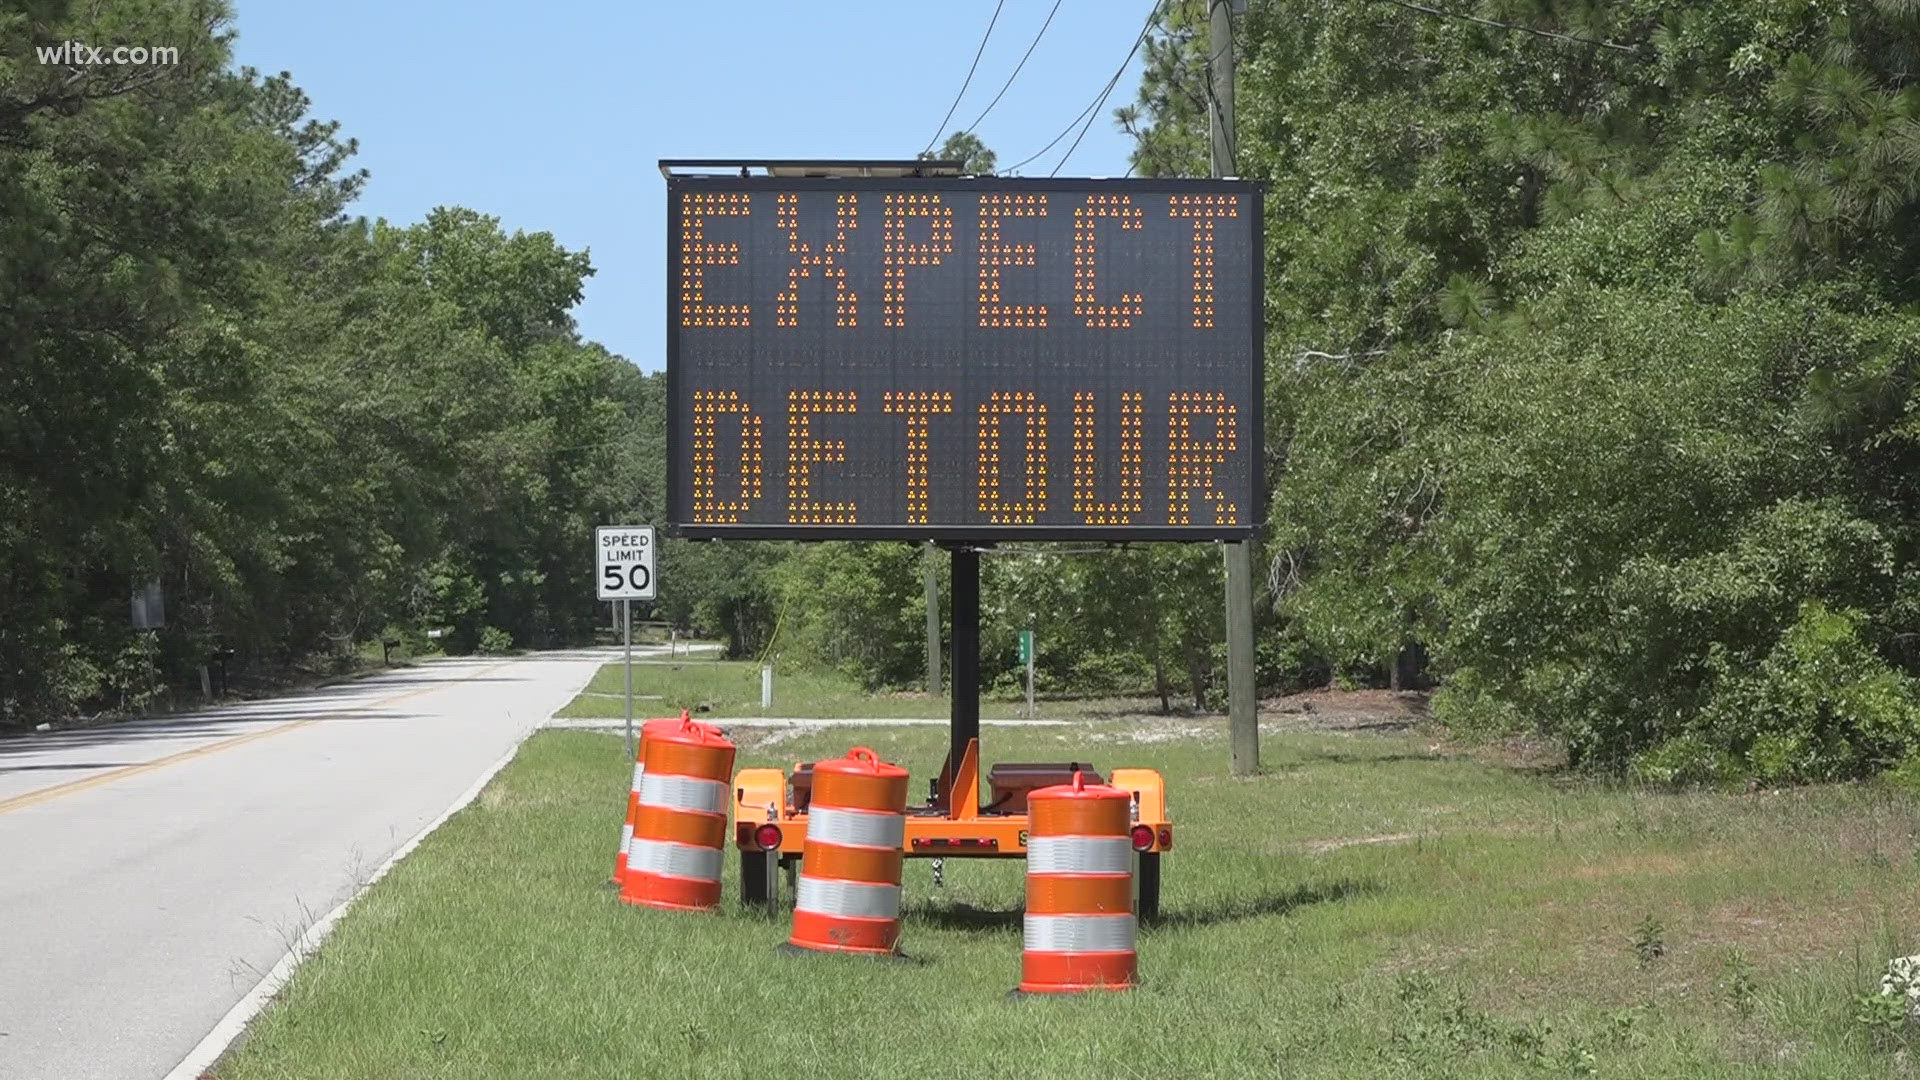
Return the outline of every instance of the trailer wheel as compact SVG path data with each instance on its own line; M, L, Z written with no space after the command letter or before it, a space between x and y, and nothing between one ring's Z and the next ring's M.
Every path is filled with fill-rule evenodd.
M770 871L771 860L766 852L744 849L740 853L741 901L746 906L770 906L772 902L772 875Z
M1157 922L1160 916L1161 854L1157 852L1142 852L1137 857L1136 875L1138 894L1136 905L1136 917L1139 922L1151 924Z

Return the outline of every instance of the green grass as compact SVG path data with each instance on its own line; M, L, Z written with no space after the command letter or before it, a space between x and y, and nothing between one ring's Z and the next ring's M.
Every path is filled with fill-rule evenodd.
M1662 793L1578 782L1449 751L1422 735L1298 733L1267 737L1259 779L1229 779L1224 729L1216 720L988 731L988 760L1092 759L1098 766L1151 765L1168 774L1178 847L1166 859L1163 925L1142 932L1138 991L1065 1000L1007 1000L1019 968L1020 863L949 861L946 889L931 888L927 863L909 862L903 945L917 964L778 955L786 920L739 910L731 857L725 911L704 917L625 908L606 886L629 772L618 738L591 732L540 733L489 788L366 896L214 1075L224 1080L288 1077L1523 1077L1860 1077L1908 1075L1907 1048L1878 1044L1851 1013L1889 955L1917 951L1920 804L1890 789L1855 784L1769 793ZM943 729L740 730L741 764L789 764L867 744L925 778L941 759Z
M680 661L636 660L632 671L636 716L675 715L682 709L723 717L778 716L832 718L946 718L949 714L949 698L912 692L870 694L832 672L776 671L772 708L760 708L761 676L758 663L701 658ZM621 718L624 714L624 664L617 662L603 666L586 690L557 714L564 718ZM1036 714L1042 718L1083 717L1144 710L1148 703L1130 698L1039 702ZM983 718L1016 718L1025 716L1025 701L988 699L980 703Z

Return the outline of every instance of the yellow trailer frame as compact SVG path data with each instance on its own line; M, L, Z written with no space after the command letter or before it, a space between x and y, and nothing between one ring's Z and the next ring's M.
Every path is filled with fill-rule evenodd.
M979 548L951 546L952 688L949 750L932 797L925 806L907 808L902 854L922 858L1025 858L1030 820L1026 813L1003 811L982 803L982 776L979 737ZM772 903L777 867L791 871L801 858L807 831L807 815L793 800L791 776L777 767L740 769L734 780L735 844L741 855L741 893L747 903ZM1125 768L1112 770L1106 781L1132 795L1136 914L1145 921L1158 917L1161 855L1174 844L1163 776L1151 769Z
M979 740L968 739L957 779L944 763L940 783L928 806L908 808L902 854L922 858L1025 858L1030 820L1025 812L1001 812L982 806ZM804 851L808 814L795 809L788 774L779 768L740 769L734 780L735 845L741 854L743 898L750 903L770 903L774 896L773 863L791 869ZM1173 830L1167 807L1164 778L1155 770L1140 768L1112 769L1107 782L1132 796L1138 892L1137 914L1148 919L1158 916L1159 856L1173 847ZM761 831L767 824L777 828L777 835Z

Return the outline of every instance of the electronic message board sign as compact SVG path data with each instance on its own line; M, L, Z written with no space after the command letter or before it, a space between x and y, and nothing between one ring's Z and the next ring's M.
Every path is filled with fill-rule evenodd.
M1218 180L894 179L673 176L668 178L669 521L691 537L972 539L1231 539L1249 536L1262 515L1261 194L1253 182Z

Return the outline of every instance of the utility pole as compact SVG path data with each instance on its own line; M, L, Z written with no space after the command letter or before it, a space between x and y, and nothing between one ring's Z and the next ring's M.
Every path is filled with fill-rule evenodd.
M1231 764L1233 776L1252 776L1259 772L1258 724L1253 631L1253 588L1251 564L1251 539L1224 544ZM1235 171L1233 0L1209 0L1209 117L1212 177L1228 177ZM1254 469L1262 469L1262 462L1253 462ZM1264 363L1264 357L1255 357L1255 363Z
M923 549L923 589L925 598L926 656L925 690L929 697L939 696L941 689L941 626L936 564L937 549L932 541L927 541Z

